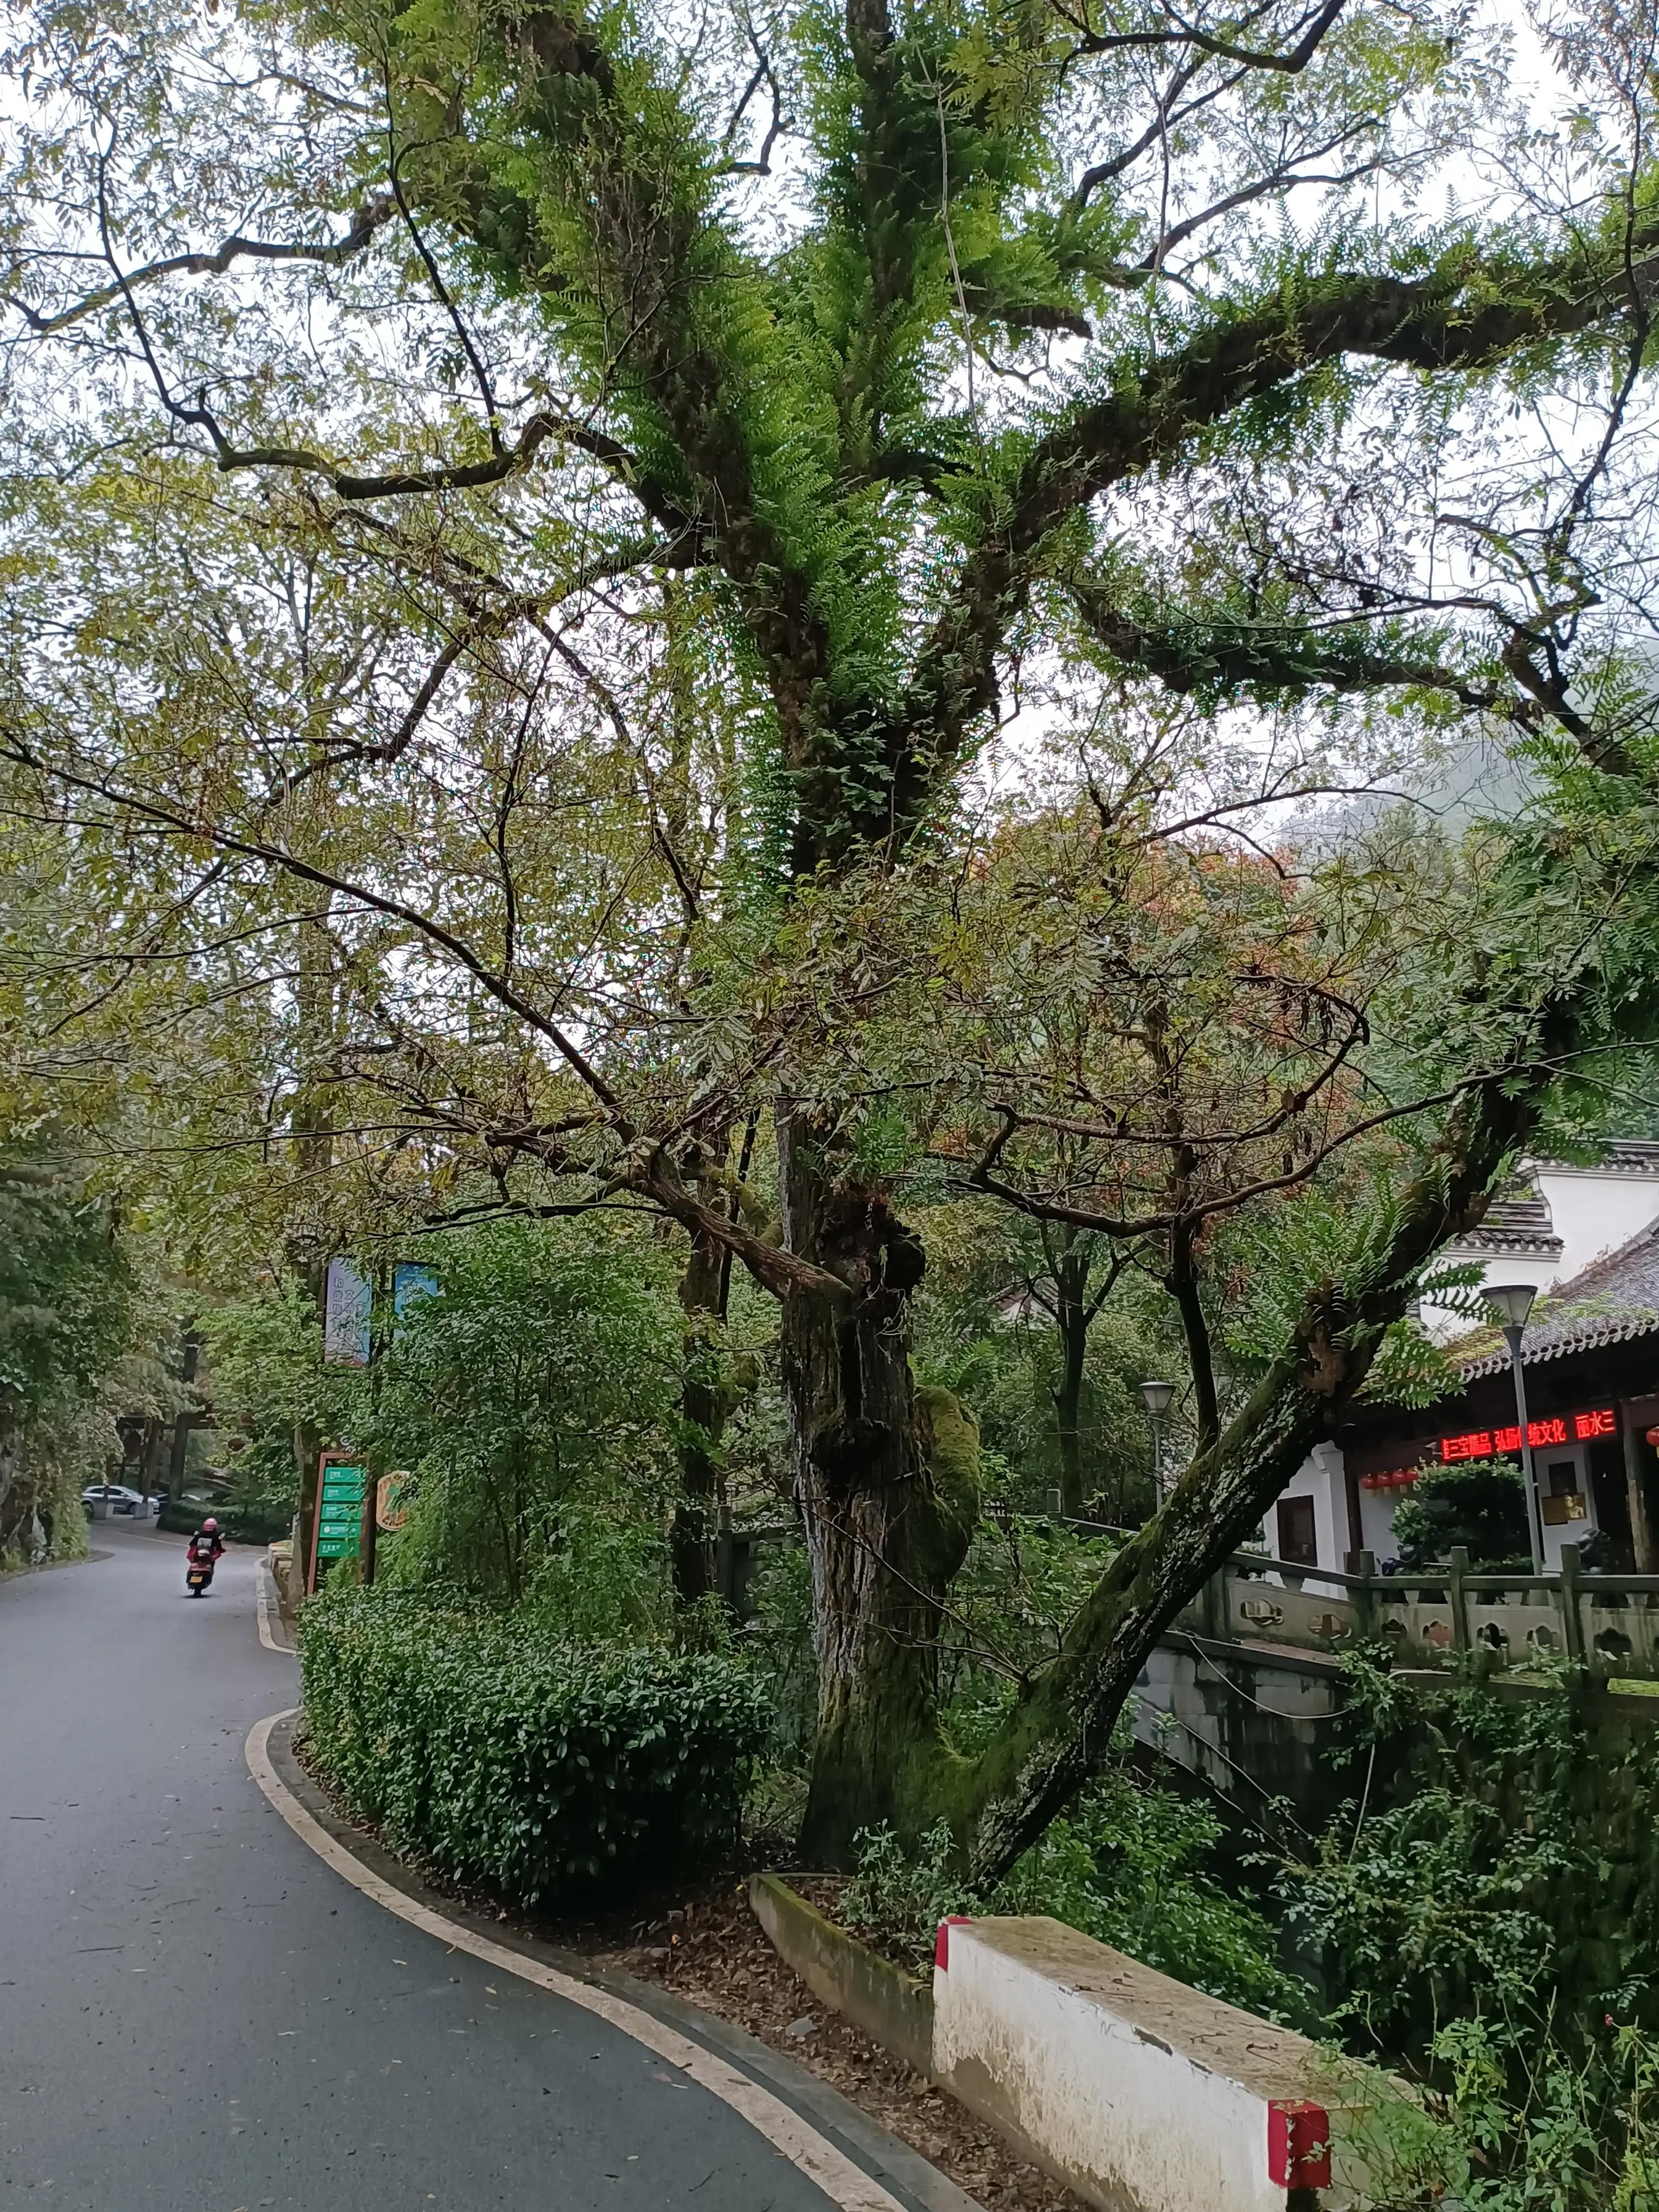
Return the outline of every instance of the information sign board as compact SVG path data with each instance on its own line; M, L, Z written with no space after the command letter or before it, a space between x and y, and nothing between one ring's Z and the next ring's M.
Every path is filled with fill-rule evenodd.
M357 1557L362 1551L366 1488L366 1470L361 1459L344 1454L324 1453L321 1457L309 1588L314 1589L321 1574L341 1558Z
M328 1364L362 1366L369 1363L371 1353L372 1285L368 1279L349 1259L338 1255L329 1261L325 1277L324 1358Z

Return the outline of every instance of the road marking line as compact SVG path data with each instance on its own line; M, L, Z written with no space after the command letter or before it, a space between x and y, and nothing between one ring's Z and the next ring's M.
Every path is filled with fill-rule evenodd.
M906 2212L900 2203L780 2099L731 2065L628 2001L493 1942L416 1902L362 1864L315 1820L276 1774L268 1752L270 1730L296 1708L257 1722L245 1742L248 1769L271 1804L298 1837L349 1883L392 1913L438 1940L541 1988L605 2021L674 2066L737 2112L813 2182L841 2212Z

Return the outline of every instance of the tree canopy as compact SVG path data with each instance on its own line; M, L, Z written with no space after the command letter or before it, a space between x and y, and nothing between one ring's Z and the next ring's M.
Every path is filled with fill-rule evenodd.
M134 1007L149 990L189 1039L188 1144L313 1273L349 1188L380 1230L614 1206L678 1224L692 1368L740 1267L778 1306L793 1496L812 1559L820 1713L806 1848L832 1859L871 1819L950 1829L979 1874L1000 1872L1079 1786L1156 1636L1372 1380L1444 1242L1474 1224L1520 1146L1593 1142L1656 1016L1650 599L1653 11L1470 13L1338 0L1179 14L1158 3L678 9L542 4L99 10L44 1L20 20L6 181L9 652L0 712L10 822L61 856L76 1018L154 1103L132 1158L179 1112ZM1188 1371L1191 1463L972 1759L937 1729L939 1633L980 1505L973 1423L909 1358L928 1246L912 1214L990 1203L1148 1277L1167 1298ZM1431 759L1472 731L1521 764L1521 795L1454 830L1432 820ZM1282 1224L1285 1266L1224 1358L1249 1257ZM687 1420L708 1443L718 1425L689 1367Z

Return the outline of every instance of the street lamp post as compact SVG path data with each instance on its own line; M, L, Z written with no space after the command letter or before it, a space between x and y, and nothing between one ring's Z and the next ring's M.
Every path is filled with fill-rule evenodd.
M1140 1391L1150 1417L1152 1435L1154 1489L1156 1504L1160 1506L1164 1501L1163 1422L1175 1394L1175 1386L1166 1382L1147 1381L1139 1384Z
M1498 1312L1511 1363L1534 1573L1544 1573L1542 1527L1532 1445L1529 1437L1522 1349L1524 1328L1536 1293L1534 1286L1525 1284L1484 1286L1480 1296Z

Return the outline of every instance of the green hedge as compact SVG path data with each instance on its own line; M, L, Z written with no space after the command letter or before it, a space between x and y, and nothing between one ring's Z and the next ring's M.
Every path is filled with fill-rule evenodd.
M735 1838L744 1790L764 1732L764 1691L747 1667L723 1655L674 1653L654 1648L578 1648L561 1644L544 1620L440 1604L407 1592L343 1589L307 1601L299 1620L306 1732L312 1754L354 1813L382 1826L389 1841L453 1877L479 1881L526 1904L623 1888L708 1863Z
M163 1500L156 1517L156 1526L164 1532L190 1534L199 1527L204 1517L211 1513L216 1517L221 1533L230 1541L248 1544L269 1543L283 1540L291 1534L293 1517L291 1510L226 1504L198 1498L188 1501Z

